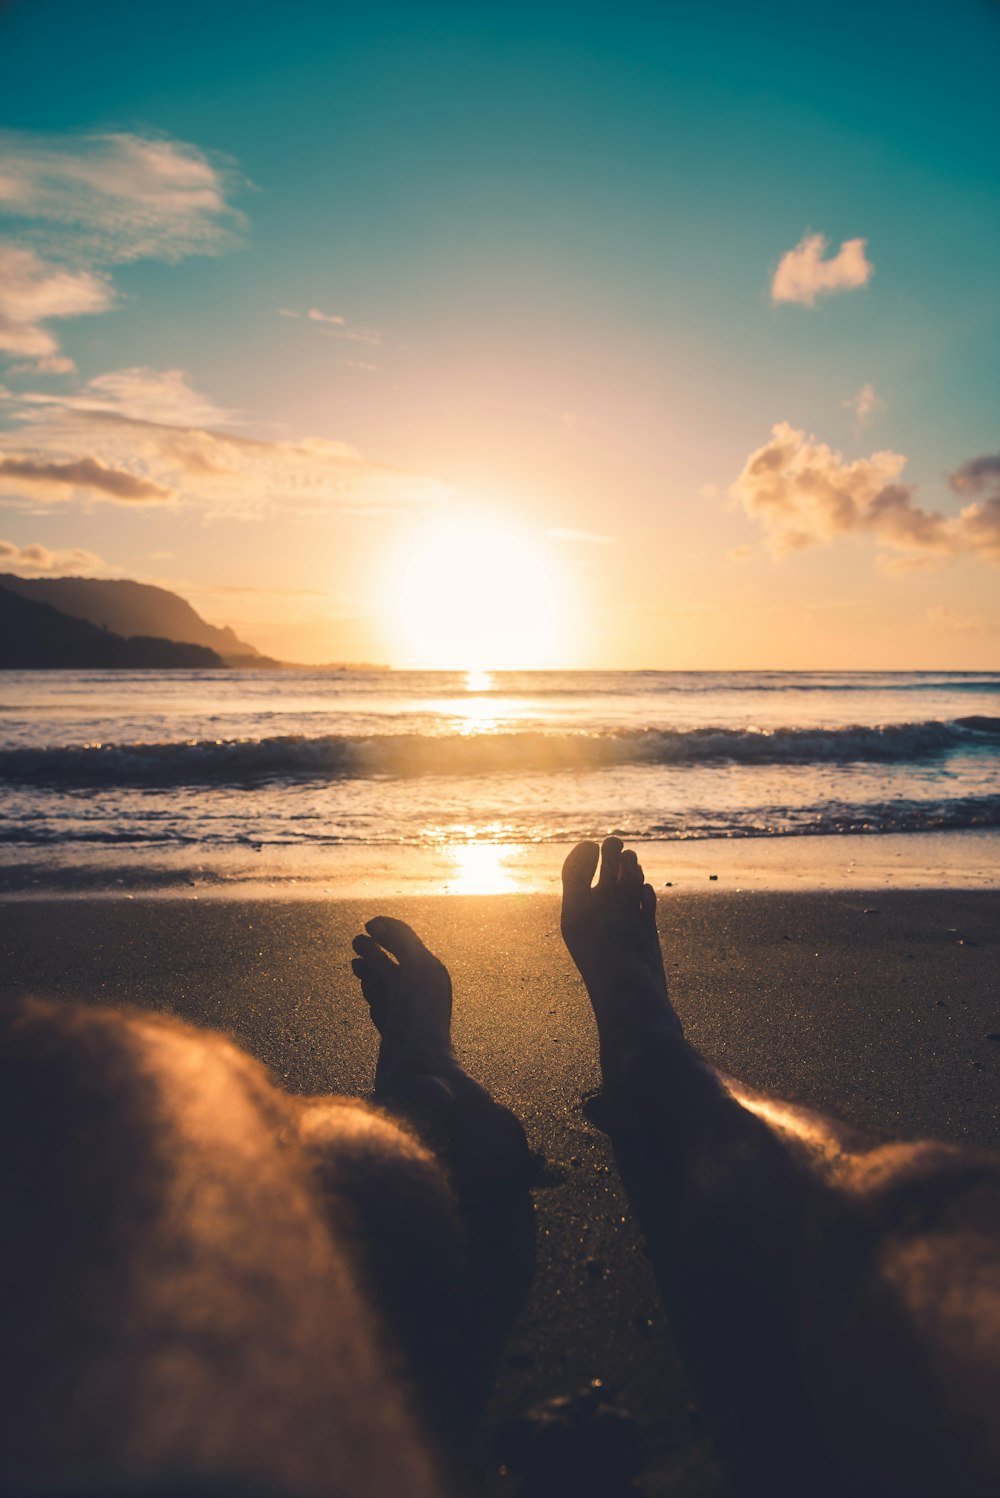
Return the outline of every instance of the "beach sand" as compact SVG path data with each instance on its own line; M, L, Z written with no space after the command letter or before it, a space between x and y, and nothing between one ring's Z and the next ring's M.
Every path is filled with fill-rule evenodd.
M963 889L737 893L712 883L699 893L661 889L659 915L674 1000L690 1038L710 1059L747 1082L899 1137L929 1136L1000 1146L1000 892ZM394 898L385 909L410 921L451 968L456 993L455 1038L464 1063L519 1116L548 1165L535 1198L535 1269L530 1295L510 1335L483 1435L484 1453L499 1425L537 1401L572 1393L595 1377L614 1390L648 1437L648 1455L640 1490L650 1495L719 1495L725 1492L696 1403L673 1348L642 1244L616 1177L608 1142L581 1113L581 1095L599 1082L595 1037L585 993L558 935L558 902L551 894ZM351 937L382 902L354 900L36 900L0 904L0 994L37 993L117 1004L129 1001L227 1031L293 1091L366 1093L372 1084L376 1038L348 965ZM513 1491L493 1462L483 1485L487 1494Z

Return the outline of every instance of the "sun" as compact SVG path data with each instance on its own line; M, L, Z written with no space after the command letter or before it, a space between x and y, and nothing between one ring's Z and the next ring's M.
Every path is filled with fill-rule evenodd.
M412 539L391 570L389 608L393 621L394 653L401 663L413 668L476 671L537 668L553 665L561 633L562 611L556 570L539 545L513 526L492 518L465 517L444 521Z

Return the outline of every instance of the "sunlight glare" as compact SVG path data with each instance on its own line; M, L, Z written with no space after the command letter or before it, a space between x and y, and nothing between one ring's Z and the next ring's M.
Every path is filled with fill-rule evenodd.
M454 863L454 872L445 885L449 893L472 894L502 894L514 892L522 886L510 865L522 850L516 845L470 843L453 845L447 849L448 858Z
M468 691L487 691L491 669L537 669L553 664L562 615L552 569L541 548L512 526L491 519L465 518L440 524L407 548L390 581L390 606L398 654L407 666L422 669L456 669L466 671Z

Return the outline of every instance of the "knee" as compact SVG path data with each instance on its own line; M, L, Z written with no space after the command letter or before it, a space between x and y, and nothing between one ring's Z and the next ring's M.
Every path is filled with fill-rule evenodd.
M414 1136L382 1114L352 1099L324 1099L303 1104L298 1125L304 1150L310 1162L332 1232L351 1255L357 1275L381 1313L390 1337L408 1360L422 1357L440 1340L451 1320L455 1282L461 1259L461 1237L455 1199L440 1163Z
M454 1195L446 1175L437 1159L413 1134L387 1116L356 1100L333 1098L304 1103L299 1118L300 1139L331 1214L337 1219L338 1229L363 1237L367 1251L372 1244L385 1244L392 1255L399 1258L401 1243L405 1243L407 1257L422 1256L422 1251L449 1258L448 1246L457 1237L457 1213Z

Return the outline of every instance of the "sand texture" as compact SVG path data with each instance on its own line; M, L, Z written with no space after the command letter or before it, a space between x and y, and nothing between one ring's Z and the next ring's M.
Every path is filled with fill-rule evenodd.
M664 890L659 907L673 997L690 1038L713 1061L751 1084L900 1137L930 1136L1000 1146L1000 893L967 890L821 894L729 893L720 889L697 895ZM456 996L455 1037L463 1062L522 1119L532 1145L546 1156L544 1183L535 1192L535 1267L530 1293L509 1338L484 1436L484 1450L501 1422L537 1401L572 1392L592 1378L604 1379L639 1423L649 1443L642 1493L720 1496L724 1491L694 1399L678 1361L638 1233L616 1177L608 1141L581 1115L581 1095L599 1082L595 1038L585 994L559 938L557 900L543 895L396 899L384 911L409 920L452 969ZM293 1091L368 1093L374 1069L375 1036L348 965L350 938L379 907L352 900L294 902L107 900L0 904L0 991L143 1005L227 1031ZM495 1472L485 1480L487 1493L512 1491Z

